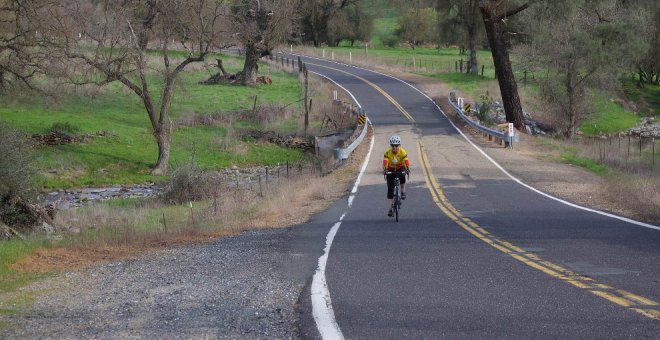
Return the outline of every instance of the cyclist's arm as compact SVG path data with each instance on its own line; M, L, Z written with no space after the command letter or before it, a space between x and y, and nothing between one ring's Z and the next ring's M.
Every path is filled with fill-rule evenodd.
M382 168L384 172L388 170L389 160L387 152L385 152L382 164Z

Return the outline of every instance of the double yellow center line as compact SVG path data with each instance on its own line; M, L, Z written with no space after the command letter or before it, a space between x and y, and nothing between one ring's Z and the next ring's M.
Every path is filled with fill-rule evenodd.
M596 282L590 278L571 271L548 261L543 260L536 255L494 236L470 219L462 215L446 198L432 173L430 164L422 143L418 141L418 150L425 180L434 201L441 211L462 228L482 241L500 251L529 266L568 283L578 288L587 290L593 294L619 305L656 320L660 320L660 305L653 300L622 290L616 289L610 286Z
M364 82L372 87L388 99L410 122L414 122L413 118L399 103L380 87L364 78L354 74L335 68L318 64L310 63L305 63L307 64L329 69L343 73L356 78Z

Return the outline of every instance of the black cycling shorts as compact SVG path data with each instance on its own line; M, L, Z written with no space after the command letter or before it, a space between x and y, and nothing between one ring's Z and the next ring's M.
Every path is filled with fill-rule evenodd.
M387 177L387 188L388 186L387 196L388 200L393 198L394 184L394 180L397 175L400 179L400 183L403 184L406 182L406 177L405 173L396 173L394 174L388 174Z

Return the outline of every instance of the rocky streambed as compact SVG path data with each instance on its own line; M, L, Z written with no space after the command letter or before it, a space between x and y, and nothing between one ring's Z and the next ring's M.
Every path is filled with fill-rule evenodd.
M63 189L40 194L39 200L42 205L52 205L60 209L78 208L95 202L121 198L138 198L149 197L157 195L163 191L163 186L158 184L150 183L145 184L95 188Z
M57 209L64 209L77 208L103 201L114 199L139 198L145 198L160 195L166 190L166 184L150 183L131 185L121 185L105 187L94 187L70 189L63 189L41 193L38 199L39 205L45 206L49 205ZM231 188L256 186L260 183L265 183L298 176L304 173L317 173L321 171L318 164L308 163L298 163L294 164L283 164L271 166L261 166L246 168L230 167L216 173L222 178L219 182L224 186Z

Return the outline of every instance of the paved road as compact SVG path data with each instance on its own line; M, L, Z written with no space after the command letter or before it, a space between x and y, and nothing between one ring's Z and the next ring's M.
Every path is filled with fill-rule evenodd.
M200 338L256 339L315 338L452 338L658 338L660 331L660 230L577 209L541 195L513 181L463 138L428 98L398 80L365 70L309 59L309 69L326 75L349 90L366 110L375 128L373 151L349 200L340 200L304 225L283 229L251 232L205 244L171 249L135 259L96 266L37 282L7 296L0 293L0 339L85 338L117 339L132 338L159 339ZM380 157L390 134L400 134L414 166L399 224L386 216L385 184L380 173ZM34 299L29 305L15 302Z
M304 334L315 337L384 338L658 338L660 330L660 228L637 224L573 207L535 192L511 179L461 135L429 98L399 80L366 70L317 59L303 59L309 70L328 77L352 93L365 110L374 126L374 147L350 208L335 207L338 215L345 212L340 224L335 226L324 269L325 300L331 300L331 308L318 308L303 298L303 310L316 315L316 320L306 318ZM413 171L399 224L386 216L385 186L380 171L381 156L390 134L400 134L412 164Z

